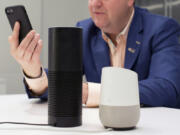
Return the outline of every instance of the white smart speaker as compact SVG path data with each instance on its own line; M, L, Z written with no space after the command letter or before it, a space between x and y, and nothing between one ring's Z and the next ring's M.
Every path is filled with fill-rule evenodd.
M121 68L117 67L104 67L102 71L101 82L101 92L100 97L99 114L101 123L103 124L105 128L111 128L121 130L131 129L135 128L139 120L140 116L140 104L139 97L138 78L137 73L128 69Z

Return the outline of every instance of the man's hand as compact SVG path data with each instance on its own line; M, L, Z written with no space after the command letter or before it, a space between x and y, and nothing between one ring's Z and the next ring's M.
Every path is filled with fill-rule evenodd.
M83 85L82 90L82 103L85 104L86 104L88 97L88 83L83 83L82 87Z
M20 64L24 71L28 76L35 77L39 76L41 71L40 70L41 66L40 57L40 53L42 49L42 40L40 40L40 35L35 32L34 30L30 31L22 41L23 42L19 43L19 36L20 24L17 22L16 21L13 32L11 36L9 36L8 40L10 44L10 52L11 54L18 63Z

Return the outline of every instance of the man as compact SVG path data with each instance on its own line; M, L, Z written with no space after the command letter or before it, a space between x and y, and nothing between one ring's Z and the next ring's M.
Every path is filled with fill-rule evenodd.
M180 29L179 25L173 20L166 17L157 16L150 13L143 9L134 6L134 0L89 0L88 7L92 18L80 22L76 25L83 28L83 68L88 84L84 83L83 86L83 102L89 107L94 107L98 106L100 89L101 73L102 68L106 66L115 66L130 69L138 73L140 97L141 104L148 106L162 106L180 108L180 82L179 84L180 76L180 47L178 39L179 39ZM18 38L20 25L16 23L13 33L9 38L9 41L11 45L11 55L20 63L25 75L25 81L26 90L30 98L33 97L39 97L42 99L47 99L47 89L48 85L46 72L41 68L42 66L39 58L42 47L42 42L39 35L33 29L19 45Z

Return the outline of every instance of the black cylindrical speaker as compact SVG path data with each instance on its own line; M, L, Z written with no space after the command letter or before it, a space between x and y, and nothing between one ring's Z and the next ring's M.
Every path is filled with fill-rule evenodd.
M52 126L61 127L71 127L80 126L82 123L82 29L74 27L54 27L48 29L49 37L48 68L48 124Z

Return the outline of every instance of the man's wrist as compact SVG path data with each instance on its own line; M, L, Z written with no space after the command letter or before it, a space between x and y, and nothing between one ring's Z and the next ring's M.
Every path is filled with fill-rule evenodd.
M34 77L27 75L23 69L23 72L24 76L29 79L36 79L42 77L42 72L43 74L42 68L41 66L40 70L40 74L38 76Z
M33 92L32 96L33 95L37 95L38 96L43 94L48 86L48 81L46 73L44 69L42 67L42 73L41 77L32 79L31 78L27 78L25 75L24 78L25 80L27 85L26 85L29 90Z

